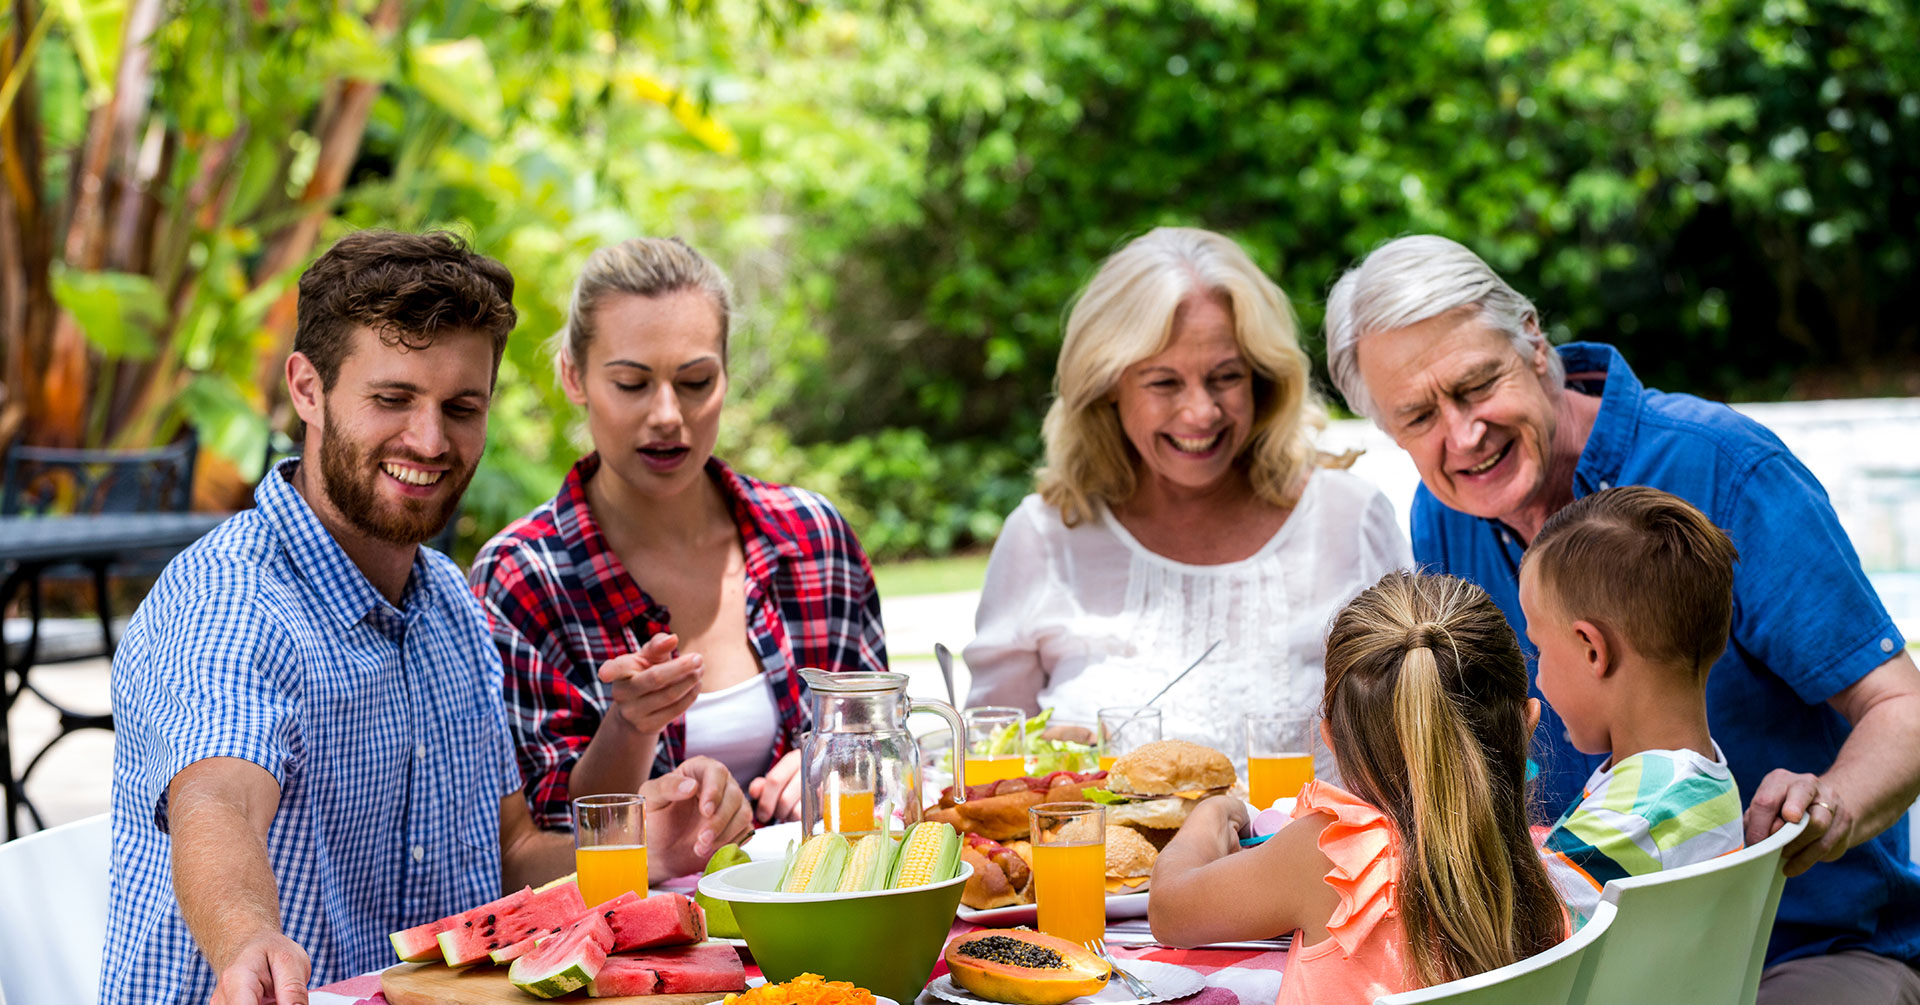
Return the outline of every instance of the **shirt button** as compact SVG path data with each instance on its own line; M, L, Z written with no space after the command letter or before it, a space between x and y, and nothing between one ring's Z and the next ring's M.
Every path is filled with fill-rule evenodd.
M415 844L411 849L411 854L414 861L419 862L423 861L425 856L425 849L423 845Z
M1508 532L1503 530L1500 535L1503 543L1509 545L1513 542Z
M425 759L427 756L427 749L424 744L423 744L416 747L416 757L420 759Z
M1883 638L1880 643L1880 647L1883 652L1890 653L1894 650L1895 646L1891 638Z
M1612 487L1610 481L1603 480L1598 483L1600 490L1606 490Z

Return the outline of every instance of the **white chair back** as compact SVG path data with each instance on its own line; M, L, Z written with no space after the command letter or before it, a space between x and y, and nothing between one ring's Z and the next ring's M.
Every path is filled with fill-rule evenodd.
M1685 1002L1691 1005L1749 1005L1754 1001L1772 927L1785 879L1781 864L1784 847L1804 830L1805 821L1788 825L1760 843L1710 861L1647 875L1607 882L1602 901L1618 909L1613 922L1585 954L1571 1005L1618 1005L1622 1003Z
M1554 947L1529 958L1497 969L1431 987L1376 998L1374 1005L1427 1005L1444 1002L1450 1005L1564 1005L1573 1000L1575 985L1585 954L1613 922L1615 907L1604 902L1581 930Z
M98 1001L101 961L106 935L110 861L110 817L101 814L0 844L0 1001L90 1003Z

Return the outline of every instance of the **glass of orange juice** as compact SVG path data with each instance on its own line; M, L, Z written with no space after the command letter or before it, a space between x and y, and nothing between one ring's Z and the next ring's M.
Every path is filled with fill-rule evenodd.
M1033 858L1032 867L1038 926L1042 932L1080 944L1105 935L1105 807L1088 802L1044 803L1029 809Z
M967 729L966 781L970 786L1026 776L1026 720L1024 711L1016 707L981 706L966 710L964 717Z
M589 905L599 905L629 890L645 898L648 888L648 862L644 825L644 797L636 793L615 793L579 797L572 801L577 880L582 899Z
M1102 771L1110 771L1116 759L1142 745L1160 740L1162 736L1162 722L1160 709L1144 706L1123 706L1098 709L1099 766Z
M1314 720L1308 716L1281 714L1248 714L1246 720L1249 800L1257 807L1264 809L1272 806L1276 800L1297 797L1302 787L1314 778L1313 745Z

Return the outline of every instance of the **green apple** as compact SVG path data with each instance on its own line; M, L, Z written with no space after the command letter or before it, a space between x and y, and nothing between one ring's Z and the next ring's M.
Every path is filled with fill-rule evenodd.
M742 934L729 902L716 900L696 891L695 899L705 912L708 935L718 938L741 938ZM750 857L737 844L727 844L715 851L704 870L705 874L711 874L725 868L751 861Z

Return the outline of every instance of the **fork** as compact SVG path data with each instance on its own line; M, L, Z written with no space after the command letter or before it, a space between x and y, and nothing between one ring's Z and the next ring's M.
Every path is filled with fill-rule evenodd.
M1085 947L1108 964L1115 975L1119 976L1130 992L1140 998L1152 997L1150 986L1121 967L1116 959L1108 952L1103 938L1098 937L1084 942Z

